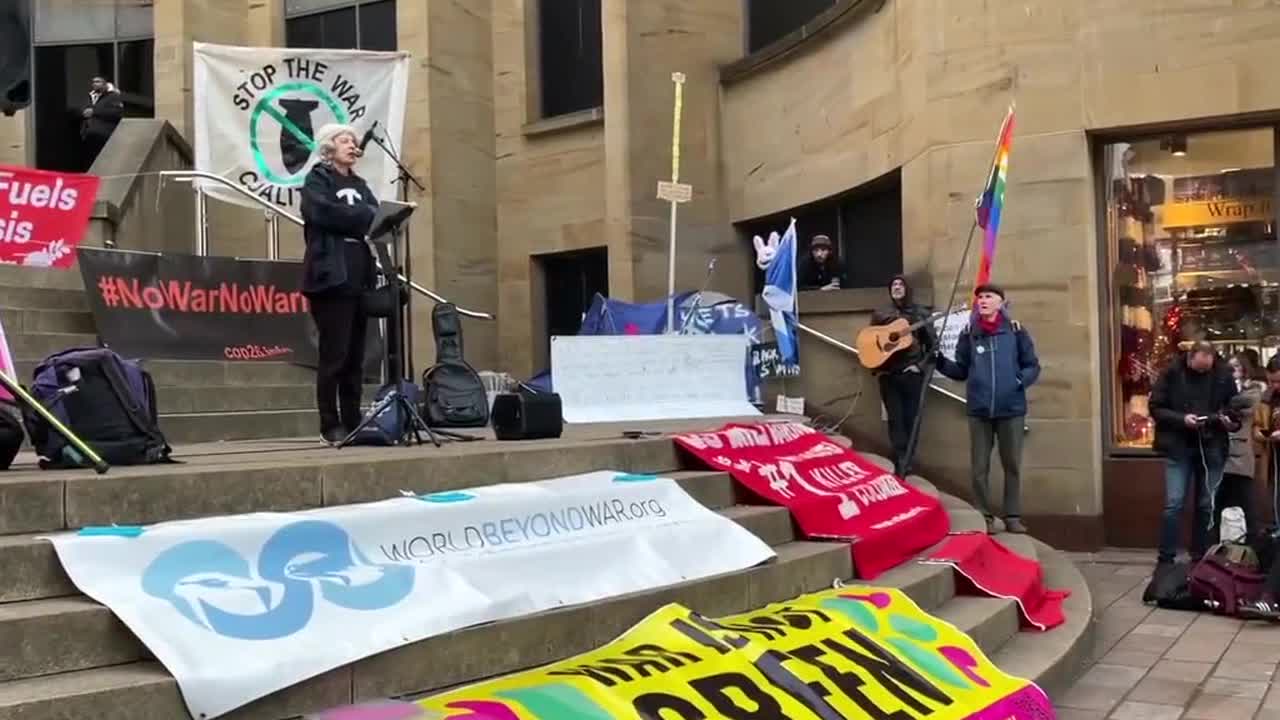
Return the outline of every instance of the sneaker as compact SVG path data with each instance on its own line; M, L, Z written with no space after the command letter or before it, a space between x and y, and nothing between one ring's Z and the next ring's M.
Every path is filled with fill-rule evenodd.
M1251 619L1266 620L1271 622L1280 623L1280 605L1273 601L1261 600L1243 603L1237 610L1238 617L1245 619Z
M1007 531L1014 534L1027 534L1028 530L1025 524L1017 517L1010 517L1005 519L1005 526Z
M995 518L990 516L986 516L985 521L987 534L992 535L997 533L998 531Z
M338 428L330 428L321 432L321 437L322 441L331 446L337 446L347 437L347 433L340 427Z

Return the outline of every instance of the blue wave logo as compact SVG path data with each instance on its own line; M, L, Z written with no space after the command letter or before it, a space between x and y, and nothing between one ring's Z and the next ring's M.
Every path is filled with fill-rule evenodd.
M419 499L425 502L444 504L464 502L472 500L476 497L470 493L454 491L455 492L441 492L418 496Z
M145 593L167 602L192 623L223 636L245 640L272 640L291 636L308 626L315 610L317 590L322 600L349 610L374 611L394 607L413 591L416 570L410 565L374 564L357 549L346 531L333 523L307 520L285 525L268 538L259 555L255 573L243 555L221 542L202 540L181 543L159 554L143 572L141 583Z

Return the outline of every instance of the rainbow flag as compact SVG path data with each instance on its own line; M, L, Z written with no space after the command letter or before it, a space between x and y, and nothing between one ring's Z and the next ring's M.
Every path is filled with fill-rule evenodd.
M977 224L984 230L984 240L975 287L989 282L995 250L995 246L1003 209L1009 159L1015 122L1015 107L1011 104L1001 127L992 167L984 190L977 200L976 211Z

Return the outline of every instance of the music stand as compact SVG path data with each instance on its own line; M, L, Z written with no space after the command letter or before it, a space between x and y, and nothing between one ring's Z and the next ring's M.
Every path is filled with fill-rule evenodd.
M392 289L392 308L387 321L387 336L384 348L387 379L397 387L375 404L352 432L337 445L339 449L345 447L384 411L393 405L399 408L409 420L404 436L397 438L397 444L408 444L411 436L421 445L423 431L436 447L442 446L440 440L413 405L399 390L402 385L411 381L404 378L402 357L404 341L401 327L404 286L392 258L398 257L398 240L404 224L416 209L416 204L393 201L383 201L379 205L365 241L373 249L384 284Z

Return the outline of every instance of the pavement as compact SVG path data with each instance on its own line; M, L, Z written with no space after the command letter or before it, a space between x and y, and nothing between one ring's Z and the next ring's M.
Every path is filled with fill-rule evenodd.
M1140 600L1154 566L1154 551L1145 553L1109 550L1098 554L1070 554L1088 581L1093 594L1097 632L1092 665L1075 685L1055 699L1058 720L1280 720L1280 678L1275 674L1280 660L1280 625L1258 622L1246 622L1204 613L1169 611L1144 605Z

